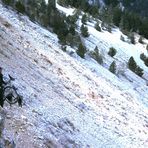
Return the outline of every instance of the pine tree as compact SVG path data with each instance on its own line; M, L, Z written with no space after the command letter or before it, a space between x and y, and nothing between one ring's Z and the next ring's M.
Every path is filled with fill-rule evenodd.
M87 17L85 13L82 17L82 18L81 22L86 25L87 19Z
M148 68L148 57L143 53L141 54L140 55L140 59L144 61L144 63Z
M115 61L113 61L110 66L109 69L109 71L115 74L116 72L116 65Z
M117 52L115 48L111 47L109 50L108 55L112 56L111 57L115 56L115 55Z
M104 63L103 62L103 59L101 53L100 55L99 50L97 46L96 46L93 52L92 50L90 53L90 56L94 59L100 64Z
M129 36L129 38L132 44L133 44L137 43L135 41L135 37L133 33L130 33Z
M148 68L148 56L144 61L145 64Z
M51 8L52 7L54 10L56 7L56 0L48 0L48 6L49 4Z
M75 35L76 31L75 30L75 26L71 25L69 28L69 33L72 33L70 34Z
M100 28L99 23L98 21L95 25L95 29L98 31L101 31L101 26Z
M104 1L106 5L111 5L115 7L119 2L118 0L104 0Z
M137 67L137 65L133 57L130 57L129 62L128 60L128 65L129 69L133 71L134 73Z
M11 4L11 0L2 0L3 3L7 5L10 5Z
M109 8L104 8L101 13L103 14L101 14L102 16L101 20L102 18L102 24L100 24L104 27L103 28L107 29L107 31L111 32L112 30L112 28L111 28L113 24L113 15L112 10L113 12L112 7L107 7Z
M143 53L140 54L140 59L144 61L145 61L147 57L145 57L147 56Z
M142 77L143 73L144 75L143 69L138 66L137 67L135 70L135 72L138 76Z
M143 73L144 75L143 69L138 66L135 61L133 57L130 57L129 62L128 60L128 65L129 69L135 73L139 76L142 77Z
M85 37L89 37L88 28L86 26L82 25L80 29L81 31L82 36Z
M114 8L113 11L113 22L116 26L120 27L119 26L121 20L122 12L122 11L118 6Z
M25 6L19 1L17 1L15 5L16 8L18 12L23 13L25 12Z
M77 14L75 14L71 16L69 15L68 17L67 15L66 22L71 25L76 27L76 22L78 19L78 18Z
M78 48L77 53L81 58L84 58L86 51L86 47L81 43L80 43Z
M141 35L138 41L139 41L139 43L143 44L144 42L143 41L143 37Z
M98 5L91 5L89 11L89 12L92 16L96 18L97 17L99 16L99 10Z
M119 28L123 31L126 32L130 30L131 29L130 26L128 17L128 13L124 12L121 17L121 20L119 24Z

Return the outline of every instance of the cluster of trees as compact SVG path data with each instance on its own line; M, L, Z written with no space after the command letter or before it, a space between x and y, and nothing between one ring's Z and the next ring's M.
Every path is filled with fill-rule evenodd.
M32 21L36 21L37 22L51 31L52 31L57 34L58 37L60 42L64 44L74 45L75 44L78 46L80 42L80 38L78 34L77 34L75 30L76 26L76 22L78 18L78 16L77 11L73 16L69 16L67 17L56 9L56 1L54 0L48 0L48 2L46 5L45 0L8 0L2 0L3 3L7 5L9 5L16 9L18 12L23 13L29 16Z
M116 62L114 60L109 67L109 71L113 73L114 74L116 74ZM116 55L117 51L114 47L111 47L108 52L108 56L109 54L112 58L113 57Z
M115 7L121 2L125 9L128 10L129 10L142 16L148 17L148 11L147 7L148 5L148 1L146 0L104 0L105 4L109 6L111 5Z
M141 77L142 77L142 76L144 73L142 68L139 68L141 67L137 65L133 57L130 57L129 61L128 62L128 68L136 74ZM116 63L114 60L109 67L109 71L110 71L115 74L116 74ZM117 52L115 48L111 47L109 50L108 54L112 57L116 55ZM141 54L140 57L144 62L147 67L148 65L148 57L147 57L143 54Z
M96 5L90 5L88 0L58 0L58 3L63 6L70 6L81 9L82 10L85 12L87 12L94 16L97 14L98 14L99 10L98 12L98 6Z
M118 27L126 34L129 32L136 32L145 37L148 38L148 19L147 17L143 17L135 13L125 10L120 10L122 9L118 6L115 7L109 6L108 7L103 9L100 13L100 18L103 22L107 23L108 26L112 27L114 25Z
M135 61L133 57L130 57L129 61L128 62L128 68L136 74L141 77L142 77L143 73L144 75L143 69L138 66ZM114 60L109 67L109 71L115 74L116 74L116 63Z
M118 27L125 33L132 31L132 32L136 32L142 35L147 38L148 38L148 18L146 17L141 16L139 13L137 15L136 11L131 11L128 8L131 8L131 0L122 0L122 3L127 9L122 10L120 7L119 2L118 0L104 0L107 6L103 9L101 7L101 11L99 10L99 6L97 5L90 5L88 1L89 0L80 0L82 1L76 0L58 0L58 1L61 5L68 6L70 6L69 5L80 9L84 11L85 12L87 12L96 17L97 17L103 21L103 26L104 24L107 29L107 30L111 32L111 28L114 24L115 25ZM141 2L138 2L140 5L148 2L144 2L141 0ZM132 2L137 4L137 2L137 1L132 0ZM148 9L144 8L145 11L148 11L146 10ZM142 11L142 8L141 9Z
M126 9L139 14L140 15L146 17L148 17L148 11L147 7L148 5L148 1L146 0L122 0L122 2L126 8Z
M18 11L22 13L26 12L25 11L25 8L22 2L21 1L9 0L3 0L1 1L7 5L11 5L12 6Z
M56 9L56 4L55 0L48 0L48 4L45 3L45 0L35 0L37 1L31 0L2 0L3 4L9 5L16 9L19 12L27 14L32 20L37 22L51 30L56 33L61 43L69 45L78 47L77 54L82 58L84 58L87 51L86 47L82 42L79 34L76 30L77 25L76 24L77 20L79 17L79 10L75 12L75 14L71 16L67 16L67 17ZM105 2L109 7L103 9L99 15L99 10L97 5L90 5L87 0L57 0L61 5L68 6L70 5L74 7L82 9L82 10L102 19L103 24L110 30L110 26L115 25L121 28L125 32L131 31L138 32L144 36L148 38L148 18L143 18L136 14L127 11L123 11L117 6L118 0L105 0ZM143 70L136 63L133 57L131 57L128 62L128 68L137 74L137 75L142 76L143 74ZM83 14L81 22L83 23L80 29L82 37L89 37L88 28L86 27L87 21L87 14ZM93 52L90 53L91 57L95 59L99 64L103 64L103 59L101 54L99 52L98 48L96 47ZM112 73L116 73L116 64L114 60L110 65L109 69ZM147 67L148 65L148 57L141 53L140 57L144 62ZM110 48L108 53L112 58L117 52L115 48ZM101 31L101 27L98 21L95 25L96 30ZM132 43L135 44L134 36L131 35L130 38ZM139 40L139 42L143 43L142 36Z
M120 21L120 23L119 24L115 24L124 32L130 32L130 31L139 33L139 34L144 36L144 37L148 38L148 18L144 18L135 13L130 12L126 11L124 11L120 14L122 15L118 18Z

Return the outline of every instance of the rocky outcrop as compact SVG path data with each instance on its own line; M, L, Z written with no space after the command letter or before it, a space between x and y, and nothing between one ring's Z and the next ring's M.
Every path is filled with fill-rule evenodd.
M5 117L6 115L4 110L2 109L0 109L0 148L4 148L5 144L5 141L3 137L3 133L4 127Z
M1 139L4 127L4 123L6 114L4 110L2 109L0 109L0 137Z
M14 141L4 137L3 130L4 132L4 128L6 113L6 111L1 108L0 109L0 148L15 148L15 146L16 146Z

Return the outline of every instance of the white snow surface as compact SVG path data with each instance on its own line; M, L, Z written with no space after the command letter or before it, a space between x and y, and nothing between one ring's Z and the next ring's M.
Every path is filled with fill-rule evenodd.
M84 40L88 49L93 50L97 45L105 57L105 62L104 67L98 64L90 58L82 59L78 57L72 57L62 51L58 42L56 35L42 28L37 24L31 22L26 16L20 15L11 10L0 5L0 64L4 69L3 73L7 75L9 74L16 78L14 85L18 88L18 92L24 96L24 104L22 108L15 106L10 107L5 103L5 109L7 113L6 123L4 132L5 136L14 139L18 148L34 148L49 147L48 145L51 141L59 145L58 147L67 147L113 148L144 148L148 147L148 88L147 83L148 73L148 69L139 58L139 54L143 52L147 54L145 49L146 45L139 44L133 45L120 40L121 33L118 29L114 29L113 33L95 31L93 23L88 23L88 27L90 34L88 38ZM142 79L127 69L126 65L130 56L134 57L136 62L146 71ZM122 73L117 76L110 73L107 69L114 59ZM118 51L116 56L112 58L107 55L109 47L115 47ZM67 9L57 6L62 11ZM73 14L70 9L69 14ZM9 27L5 24L10 23Z
M75 8L67 8L60 6L57 2L56 4L56 8L66 14L66 16L70 15L74 15L73 14L75 10Z

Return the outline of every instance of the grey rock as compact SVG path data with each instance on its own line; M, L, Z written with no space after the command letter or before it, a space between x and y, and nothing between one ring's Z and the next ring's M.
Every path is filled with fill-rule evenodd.
M3 129L4 129L4 125L6 114L6 113L1 107L0 110L0 139L2 137Z

